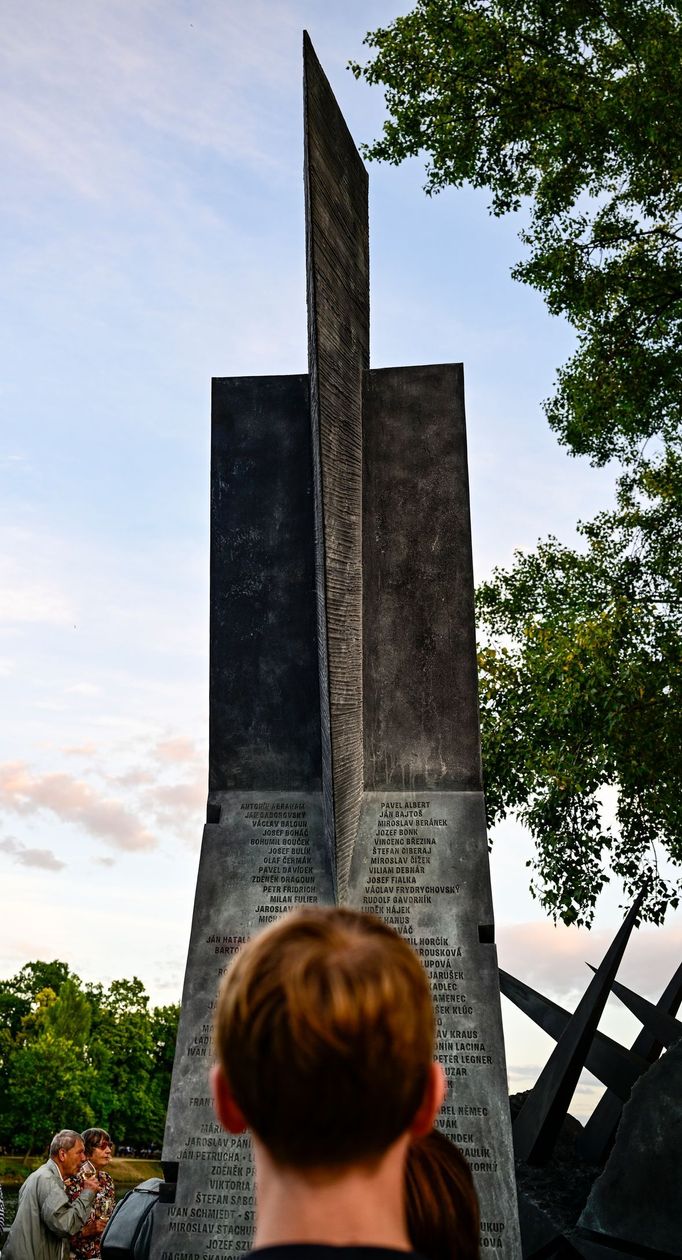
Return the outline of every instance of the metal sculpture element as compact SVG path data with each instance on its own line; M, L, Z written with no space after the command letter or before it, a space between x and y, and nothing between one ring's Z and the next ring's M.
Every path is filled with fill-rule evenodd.
M304 115L308 344L314 488L316 512L316 582L322 706L322 742L325 840L330 853L337 892L345 893L358 822L363 786L362 741L357 737L362 725L362 488L363 372L369 368L369 251L368 176L308 36L304 31Z
M681 969L676 972L671 985L677 996L673 1003L667 999L668 989L662 996L658 1004L654 1005L619 982L614 982L611 987L614 993L644 1026L645 1030L668 1048L682 1037L682 1022L674 1018L671 1009L676 1010L679 1006L682 987Z
M597 1031L587 1051L584 1066L623 1101L627 1100L633 1085L638 1078L649 1066L649 1062L639 1055L628 1050L619 1043ZM527 985L500 969L500 991L556 1041L560 1039L573 1017L571 1013L537 992Z
M680 1090L682 1079L682 1022L674 1018L682 1000L682 964L678 967L656 1005L615 980L616 971L644 893L634 904L605 957L573 1015L503 970L500 974L501 992L557 1041L557 1047L517 1117L514 1128L523 1260L557 1260L561 1257L582 1256L586 1260L624 1260L635 1255L643 1260L671 1260L682 1256L679 1240L679 1161L682 1154ZM527 1165L548 1163L582 1065L607 1084L607 1090L574 1144L572 1167L568 1129L554 1165L537 1174ZM610 989L644 1025L630 1051L597 1031L597 1022ZM570 1185L578 1221L567 1220L565 1189ZM641 1213L641 1203L651 1204L651 1217ZM662 1047L674 1048L660 1060Z
M536 1084L514 1121L513 1134L516 1158L531 1164L545 1163L552 1151L583 1067L614 979L645 894L643 889L638 896L575 1012L558 1041Z
M681 963L655 1006L618 982L612 983L612 990L645 1026L632 1044L631 1052L645 1060L648 1066L659 1057L662 1045L669 1046L682 1037L682 1023L673 1018L682 1000L682 965ZM591 1116L576 1144L576 1152L589 1162L602 1163L611 1148L622 1111L622 1099L611 1089L607 1089Z

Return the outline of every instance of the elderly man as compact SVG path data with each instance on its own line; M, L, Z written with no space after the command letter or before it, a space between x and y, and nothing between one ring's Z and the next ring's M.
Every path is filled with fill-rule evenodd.
M20 1189L16 1216L3 1252L3 1260L62 1260L65 1239L80 1230L88 1217L99 1185L95 1177L86 1178L83 1183L84 1188L77 1198L70 1202L64 1184L64 1178L76 1173L84 1160L84 1144L80 1134L71 1130L62 1130L55 1135L51 1142L48 1161L28 1177Z

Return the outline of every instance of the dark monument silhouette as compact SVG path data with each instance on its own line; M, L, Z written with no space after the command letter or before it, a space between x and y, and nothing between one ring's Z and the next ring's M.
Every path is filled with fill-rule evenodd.
M208 1096L212 1017L219 979L244 939L294 905L342 902L376 911L415 944L430 972L438 1011L439 1054L451 1083L441 1125L460 1145L473 1168L482 1208L482 1247L510 1260L521 1255L481 777L463 378L462 365L369 369L368 177L308 37L304 36L305 176L309 366L308 375L217 379L213 385L211 499L211 614L209 794L164 1147L165 1193L154 1220L154 1260L237 1255L250 1249L255 1206L249 1140L220 1132Z
M558 1040L557 1045L533 1090L514 1121L514 1147L517 1158L532 1164L542 1163L550 1153L554 1144L559 1122L565 1117L612 985L644 895L640 893L571 1019L567 1023Z
M656 1260L682 1256L679 1174L682 1156L682 1024L674 1018L682 1000L682 964L677 969L655 1005L614 979L643 899L644 891L637 898L605 957L572 1015L522 981L500 970L501 992L558 1042L537 1082L516 1111L513 1123L523 1260L551 1260L555 1257L581 1256L588 1260L623 1260L628 1257ZM597 1031L597 1025L611 990L644 1025L630 1050ZM583 1066L608 1087L584 1127L567 1117L570 1101ZM659 1061L664 1047L673 1049Z

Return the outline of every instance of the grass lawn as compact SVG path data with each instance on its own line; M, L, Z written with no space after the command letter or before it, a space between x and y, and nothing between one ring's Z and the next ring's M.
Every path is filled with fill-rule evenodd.
M150 1160L134 1159L121 1159L113 1158L108 1166L108 1170L116 1184L134 1185L141 1181L151 1177L163 1175L160 1164ZM21 1156L0 1156L0 1183L5 1187L19 1187L30 1173L46 1161L44 1156L31 1156L27 1161Z

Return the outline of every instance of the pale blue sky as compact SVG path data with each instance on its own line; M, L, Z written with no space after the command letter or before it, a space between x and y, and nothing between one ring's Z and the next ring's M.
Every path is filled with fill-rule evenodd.
M357 142L374 137L384 114L381 93L358 83L345 68L349 58L363 58L362 35L410 6L382 0L126 0L4 0L0 78L0 146L4 155L1 244L3 288L0 328L2 437L0 671L5 719L0 736L0 975L9 975L30 958L60 956L90 980L137 973L160 1002L179 998L205 798L207 714L209 398L211 376L306 370L302 158L301 31L308 29ZM400 168L370 167L373 365L464 360L466 380L475 568L479 578L548 531L570 541L575 521L610 502L613 475L566 456L548 429L539 405L572 345L571 333L508 275L521 250L515 222L489 219L484 194L466 190L426 199L422 166L416 160ZM501 962L570 1004L619 917L617 894L605 896L592 938L547 927L526 890L526 842L518 826L507 824L494 851L493 868ZM641 931L622 973L657 994L673 967L682 937L678 921L663 932ZM549 1044L506 1009L509 1057L516 1083L532 1077ZM614 1012L614 1028L633 1026Z

